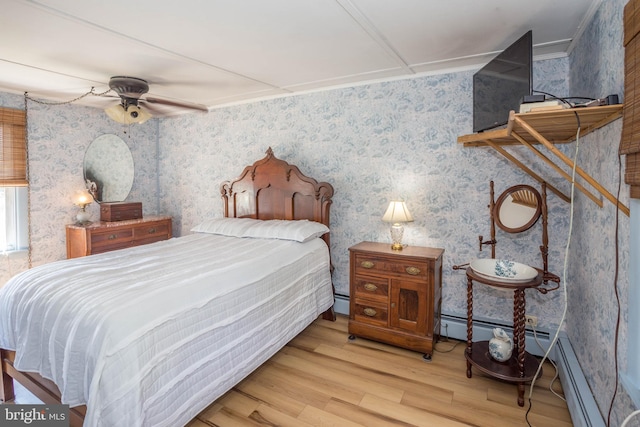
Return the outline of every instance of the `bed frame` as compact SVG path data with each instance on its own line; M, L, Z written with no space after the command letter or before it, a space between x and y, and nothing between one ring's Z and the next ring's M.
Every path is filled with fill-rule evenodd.
M288 220L303 219L317 221L329 226L331 201L334 189L329 183L317 181L302 174L297 167L275 157L271 148L266 151L266 157L246 167L240 176L234 180L225 182L221 185L220 190L224 205L224 217L247 217L259 219L284 219ZM35 373L21 372L14 368L15 352L0 348L0 401L8 401L14 398L13 380L17 381L46 404L60 404L60 392L55 384ZM70 427L82 426L87 406L69 408ZM333 305L321 316L327 320L336 320ZM330 249L330 237L328 232L322 237Z
M224 204L224 217L246 217L267 220L272 219L295 220L305 219L319 222L330 228L330 208L334 191L332 185L326 182L319 182L312 178L305 176L297 167L275 157L270 146L266 153L266 157L245 168L241 175L234 180L225 182L221 185L220 190ZM323 315L323 319L334 321L336 319L333 305ZM330 251L330 233L326 233L322 236Z

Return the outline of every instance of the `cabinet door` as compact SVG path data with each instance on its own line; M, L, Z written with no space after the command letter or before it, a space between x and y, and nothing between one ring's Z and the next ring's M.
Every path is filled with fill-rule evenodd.
M404 330L421 335L426 335L427 331L427 311L428 303L427 299L429 282L425 281L423 282L400 279L393 279L391 283L390 302L389 323L391 327Z

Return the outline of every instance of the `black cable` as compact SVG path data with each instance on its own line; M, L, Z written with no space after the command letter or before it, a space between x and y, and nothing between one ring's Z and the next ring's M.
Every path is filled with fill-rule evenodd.
M619 295L618 290L619 257L618 231L619 225L619 209L616 203L615 228L615 256L614 289L617 305L617 314L615 330L614 347L614 359L615 377L614 392L610 403L607 420L607 427L609 427L611 422L611 417L615 399L617 394L619 380L618 365L618 354L619 332L621 312ZM621 154L618 154L618 164L619 168L618 173L618 180L617 199L619 202L621 187L621 172L622 168L621 161Z
M592 97L575 96L561 97L557 97L556 95L542 91L536 90L531 91L533 92L540 93L551 97L551 99L555 99L560 100L564 102L566 102L565 100L573 99L577 99L584 100L593 101L597 99Z
M573 105L567 100L570 99L588 99L593 100L593 98L573 97L560 97L553 94L542 91L537 90L533 90L533 92L539 93L550 96L553 99L558 100L568 105L573 108Z
M554 99L559 100L566 104L570 106L570 107L573 111L577 121L578 128L580 128L581 124L579 116L574 106L566 99L585 99L594 100L594 98L578 97L559 97L553 94L546 92L537 90L533 90L533 92L539 93L550 96Z

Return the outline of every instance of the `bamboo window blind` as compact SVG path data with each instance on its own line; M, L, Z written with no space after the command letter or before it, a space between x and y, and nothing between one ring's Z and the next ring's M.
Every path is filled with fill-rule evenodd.
M5 108L0 108L0 186L28 186L27 173L26 130L26 116L25 111Z
M624 92L623 127L619 153L626 155L626 161L625 182L630 185L630 198L640 198L640 33L640 0L630 0L624 8L624 21L625 73Z

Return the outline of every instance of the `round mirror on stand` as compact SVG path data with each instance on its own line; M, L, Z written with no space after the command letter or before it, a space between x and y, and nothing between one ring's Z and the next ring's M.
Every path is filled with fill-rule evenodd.
M496 201L493 214L497 225L503 230L510 233L517 233L525 231L531 228L537 221L541 215L542 209L542 201L540 193L533 187L526 185L516 185L505 190Z
M83 171L86 187L98 203L109 202L120 202L126 199L133 185L134 173L133 157L127 144L117 135L105 134L95 139L88 148L85 154L83 165Z

